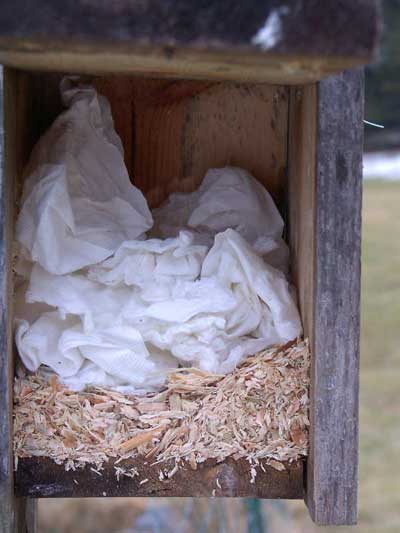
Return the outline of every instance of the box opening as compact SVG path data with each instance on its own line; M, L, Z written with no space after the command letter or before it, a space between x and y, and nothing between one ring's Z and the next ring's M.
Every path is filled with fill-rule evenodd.
M151 207L156 207L166 199L171 192L189 192L197 188L209 168L231 165L245 168L268 189L286 222L286 237L291 250L291 275L298 292L300 311L306 336L312 336L313 226L314 149L316 105L314 85L296 88L280 85L245 83L162 79L119 76L84 77L110 101L115 128L123 143L126 164L133 183L144 193ZM63 75L56 73L31 73L7 69L5 79L5 97L8 103L7 118L7 173L10 179L9 205L18 205L23 183L23 169L36 142L63 109L59 95L59 83ZM10 232L14 233L13 222L18 209L8 213ZM291 490L283 489L293 496L298 490L293 482ZM302 483L302 473L297 471L295 478ZM10 301L12 298L12 284L10 279Z

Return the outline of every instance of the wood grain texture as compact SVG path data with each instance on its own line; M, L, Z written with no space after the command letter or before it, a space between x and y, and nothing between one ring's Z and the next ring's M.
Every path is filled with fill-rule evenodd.
M42 44L31 43L27 46L29 50L2 49L0 44L0 63L20 70L35 71L59 72L94 75L126 74L144 77L222 81L231 81L293 85L311 83L344 69L349 69L369 62L369 58L356 58L349 56L332 57L328 59L324 56L285 55L273 54L251 53L247 51L227 51L179 48L172 51L167 47L138 47L80 44L69 40L68 45L52 43Z
M358 448L359 310L360 286L360 251L363 121L363 73L359 70L345 72L318 84L317 121L316 214L315 254L314 325L312 348L310 421L311 425L309 458L307 468L307 502L312 518L319 524L355 524L357 519Z
M25 40L56 40L92 42L158 44L170 47L188 45L221 49L244 46L256 49L258 44L253 41L254 35L264 28L269 17L275 14L280 23L280 36L268 43L269 49L285 53L294 53L368 57L376 44L377 25L379 20L376 0L314 0L249 0L243 3L236 0L226 0L220 3L216 0L199 1L191 0L121 0L114 2L87 0L65 0L61 3L50 0L36 0L34 11L24 0L3 0L0 22L0 37L18 39L22 47Z
M100 77L93 80L99 92L108 97L114 115L115 127L122 139L125 149L125 160L130 171L133 183L143 191L152 207L159 205L172 191L188 192L197 188L209 168L230 165L246 168L266 186L278 203L282 203L286 161L288 106L288 91L285 87L257 84L220 83L179 80L170 81L121 77ZM126 112L119 112L120 105Z
M38 515L37 500L32 498L16 497L15 500L15 519L16 517L14 528L10 530L10 533L38 533L38 526L37 521Z
M173 0L121 0L114 2L87 0L65 0L61 3L50 0L37 0L34 9L25 0L3 0L0 16L0 60L6 64L26 68L61 70L108 71L153 73L162 72L171 76L197 77L244 80L304 83L341 69L370 61L377 47L380 27L380 18L376 0L249 0L243 3L236 0L217 1Z
M1 162L0 201L0 529L0 533L23 532L28 531L27 518L34 516L35 501L28 504L25 499L15 498L14 493L12 442L12 390L14 366L13 361L12 317L13 310L12 293L11 265L15 193L15 178L20 170L18 159L22 143L17 143L17 136L22 133L19 128L25 109L23 104L24 96L24 80L16 72L6 69L4 73L0 71L0 81L2 92L2 100L3 105L0 111L0 158ZM31 527L30 531L34 531L34 522L30 521Z
M234 84L226 83L216 85L195 97L191 100L183 137L184 156L182 172L184 176L196 176L200 182L208 168L230 165L245 168L257 178L270 192L278 204L282 203L287 155L288 93L286 87L261 84Z
M171 471L174 466L173 462L161 465L152 465L139 458L121 463L126 468L133 467L137 468L139 475L133 478L122 477L117 481L113 462L108 463L100 476L88 468L65 472L64 466L58 465L46 458L20 459L16 476L16 492L17 496L40 497L81 497L124 496L195 497L246 497L300 499L303 495L303 465L301 461L288 465L286 470L278 471L270 467L265 466L265 473L258 467L256 482L251 484L249 463L244 460L237 461L229 459L219 463L211 459L198 466L197 470L193 470L187 465L178 470L172 478L160 482L159 473L161 469ZM140 481L145 479L149 480L141 485Z
M3 108L10 106L15 111L16 96L14 92L14 78L4 81L1 72L1 84L4 85L3 100L6 104L1 110L0 134L1 138L1 175L0 198L0 531L6 533L14 530L16 523L16 504L13 492L12 428L12 379L13 371L11 347L9 296L10 284L9 266L10 246L10 204L13 205L12 191L10 189L9 177L15 167L11 158L5 158L5 153L11 149L16 133L15 123L12 116L12 111L4 115ZM6 128L7 136L3 135Z
M316 182L316 151L317 129L317 89L315 84L291 88L290 93L288 160L288 198L289 214L288 219L291 273L292 281L297 290L299 304L305 336L309 338L312 346L313 337L314 309L315 244L315 214L316 200L315 196Z

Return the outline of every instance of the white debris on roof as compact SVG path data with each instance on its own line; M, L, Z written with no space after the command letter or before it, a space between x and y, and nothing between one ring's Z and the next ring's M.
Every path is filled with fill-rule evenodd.
M252 38L252 43L260 46L264 50L270 49L276 46L282 38L282 15L286 15L289 11L288 6L283 6L279 8L271 10L264 24Z

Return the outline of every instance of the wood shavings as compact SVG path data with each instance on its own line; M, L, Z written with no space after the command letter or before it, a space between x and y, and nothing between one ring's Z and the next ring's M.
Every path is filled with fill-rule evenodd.
M139 476L139 474L138 470L134 467L127 469L123 467L116 466L114 465L115 474L118 482L122 476L124 476L129 478L133 478Z
M175 474L178 470L179 466L178 463L176 463L172 470L167 474L168 479L171 479Z
M126 453L147 443L153 439L157 435L159 435L163 428L159 427L151 430L141 432L136 435L128 440L119 445L118 448L122 453Z
M69 470L89 466L100 476L103 463L112 458L115 465L126 459L144 456L154 464L172 460L176 465L170 473L160 471L159 479L169 479L185 461L192 470L208 459L215 459L219 462L229 457L248 460L252 484L255 479L257 466L264 470L263 463L278 470L284 469L283 462L296 460L308 454L309 354L307 341L299 341L288 345L275 347L248 358L232 373L224 376L211 374L192 368L179 369L169 375L165 390L145 397L129 396L99 388L76 392L64 389L54 377L47 381L40 375L21 375L15 379L14 437L15 469L20 457L49 457ZM124 468L122 464L114 467L118 481L122 476L135 477L139 473Z

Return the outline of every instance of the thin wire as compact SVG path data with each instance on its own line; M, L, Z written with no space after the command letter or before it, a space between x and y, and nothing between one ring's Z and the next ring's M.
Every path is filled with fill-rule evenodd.
M384 129L384 126L379 124L374 123L366 120L363 120L364 123L378 128Z

